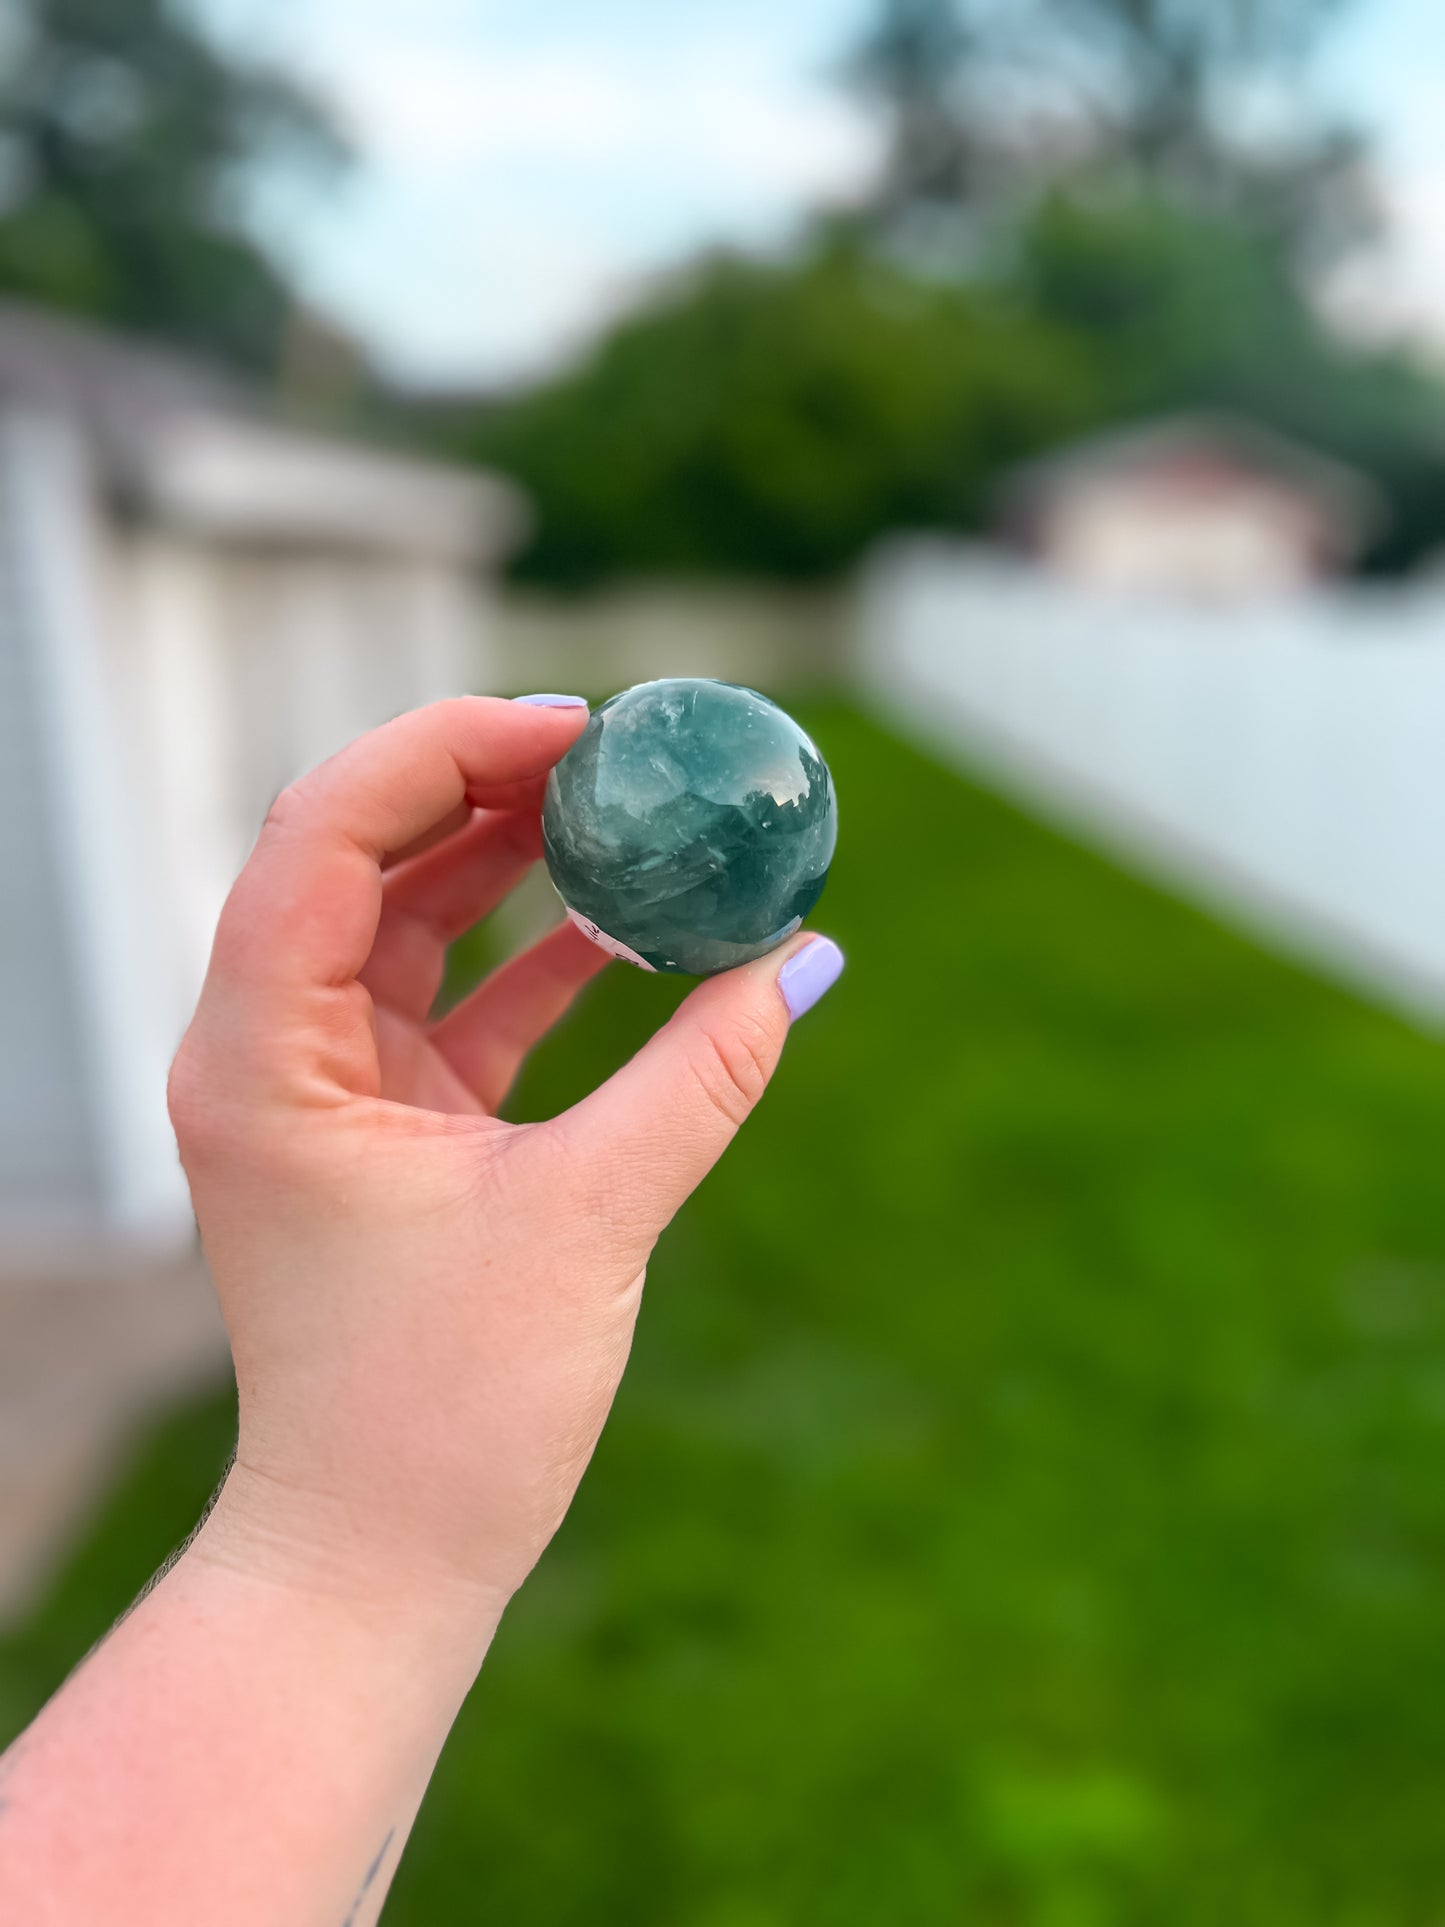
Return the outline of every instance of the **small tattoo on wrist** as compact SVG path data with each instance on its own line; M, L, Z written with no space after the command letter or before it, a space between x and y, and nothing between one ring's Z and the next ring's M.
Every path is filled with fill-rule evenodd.
M388 1832L364 1878L361 1886L341 1927L355 1927L359 1909L373 1885L385 1859L388 1850L395 1835L394 1826Z

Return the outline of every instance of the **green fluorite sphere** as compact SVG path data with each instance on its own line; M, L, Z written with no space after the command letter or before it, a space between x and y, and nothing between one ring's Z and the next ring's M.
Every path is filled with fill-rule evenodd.
M572 919L603 947L651 970L707 976L767 954L797 928L822 891L836 843L836 806L830 773L808 735L778 706L749 688L703 679L666 679L638 685L602 704L548 780L543 811L544 844L550 875Z

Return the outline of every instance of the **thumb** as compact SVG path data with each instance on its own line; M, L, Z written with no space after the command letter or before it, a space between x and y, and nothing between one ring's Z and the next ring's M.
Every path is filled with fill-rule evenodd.
M837 980L845 964L842 952L829 938L805 935L753 964L737 968L702 984L631 1061L557 1123L566 1130L573 1167L609 1191L611 1210L656 1237L717 1161L763 1093L779 1061L791 1022L809 1010Z

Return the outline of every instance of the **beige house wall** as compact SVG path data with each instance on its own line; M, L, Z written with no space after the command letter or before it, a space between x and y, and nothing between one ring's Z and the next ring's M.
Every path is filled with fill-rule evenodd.
M1246 482L1204 498L1163 488L1147 477L1102 478L1063 496L1048 512L1040 534L1039 555L1052 568L1081 585L1107 590L1172 592L1214 600L1289 594L1318 577L1321 534L1316 517L1298 496L1264 481Z

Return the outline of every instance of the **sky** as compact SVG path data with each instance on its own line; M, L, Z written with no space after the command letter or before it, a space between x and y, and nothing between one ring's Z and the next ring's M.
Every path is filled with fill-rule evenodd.
M866 0L193 0L223 41L293 72L333 108L356 146L356 166L323 187L280 178L257 184L256 217L311 299L351 329L394 376L425 385L504 384L534 376L563 360L650 283L707 245L723 242L765 249L783 245L811 206L857 193L878 161L878 130L836 84L836 61L868 10ZM1376 257L1359 262L1332 294L1350 324L1379 331L1405 326L1445 348L1445 4L1440 0L1356 0L1322 62L1322 83L1343 109L1375 133L1392 237Z

